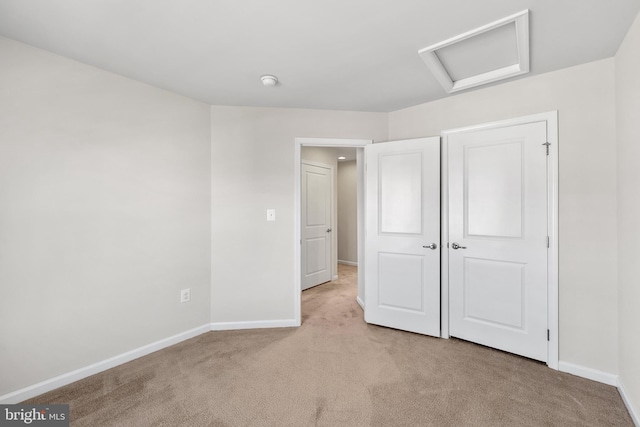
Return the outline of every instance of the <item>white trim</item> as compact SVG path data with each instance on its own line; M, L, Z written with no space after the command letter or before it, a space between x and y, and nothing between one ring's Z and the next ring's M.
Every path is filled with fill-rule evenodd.
M441 147L440 151L441 155L441 163L440 167L441 177L441 217L440 215L441 229L440 254L441 258L441 310L440 337L446 339L450 338L449 325L449 278L448 273L449 269L448 232L449 227L448 218L448 143L447 137L443 131L440 139Z
M520 12L438 43L419 50L418 53L438 81L448 93L452 93L527 73L530 69L529 48L529 28L528 9ZM444 48L514 22L518 55L518 63L487 72L454 81L438 57L437 50Z
M586 367L562 361L558 362L558 371L567 373L602 383L613 386L617 386L618 382L618 377L617 375Z
M356 299L357 302L364 312L364 307L365 307L364 303L360 297L358 296Z
M358 266L358 263L356 262L342 260L338 260L339 265L340 264L352 266Z
M294 143L294 237L293 241L294 253L294 278L293 282L294 304L294 326L301 326L301 216L301 149L302 145L309 146L332 147L364 147L374 142L369 139L348 139L326 138L308 138L296 137ZM358 233L358 247L360 248L364 243L361 239L360 233ZM359 263L362 264L359 249ZM358 161L362 156L357 152ZM365 279L359 275L359 281ZM358 165L362 162L357 162ZM359 223L359 230L361 226Z
M546 113L547 118L547 140L550 144L549 149L547 177L548 181L548 231L550 240L549 249L547 253L548 311L548 326L550 333L550 339L548 345L548 366L553 369L558 369L559 357L559 269L558 261L559 257L559 226L558 222L559 214L558 168L559 162L558 131L558 110Z
M0 397L0 404L15 404L50 391L96 374L128 362L202 334L210 331L210 325L206 324L201 326L143 346L104 360L55 377L18 390L4 395Z
M331 165L324 163L315 161L307 160L301 160L301 163L304 164L312 166L321 167L321 168L330 169L333 173L334 169L335 168Z
M446 248L448 241L448 189L447 185L448 167L447 159L448 147L448 137L452 134L546 121L547 125L547 137L550 144L547 173L548 191L548 231L550 239L550 247L547 253L548 267L548 328L550 332L550 339L548 345L548 351L547 364L550 368L558 370L559 356L559 337L558 266L558 125L558 111L542 113L466 127L442 131L442 189L442 214L441 218L443 239L441 247ZM442 250L442 276L441 295L442 299L441 328L441 337L446 338L450 337L449 324L448 263L448 251Z
M363 311L366 298L364 289L365 285L365 253L364 249L365 243L365 203L366 185L365 172L366 168L365 161L365 147L356 148L357 187L357 251L358 273L358 293L357 295L360 300Z
M215 322L210 324L210 331L216 331L232 330L253 329L276 328L296 327L300 324L294 319L285 319L283 320L273 320L251 321L225 322Z
M630 398L625 389L622 382L620 376L617 379L617 386L618 390L627 409L634 423L638 427L640 427L640 413L634 408Z

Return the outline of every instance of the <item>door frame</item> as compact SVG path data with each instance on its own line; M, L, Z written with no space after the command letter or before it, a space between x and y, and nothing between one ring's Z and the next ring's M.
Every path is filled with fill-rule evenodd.
M374 142L370 139L315 138L301 137L296 137L294 145L294 238L293 242L294 250L294 318L296 327L301 325L301 162L302 164L301 153L302 146L311 146L332 148L341 147L350 147L357 148L357 216L358 228L357 232L358 250L358 290L363 289L364 283L364 193L365 189L364 176L364 147ZM364 310L364 302L358 295L358 302Z
M441 338L450 338L449 323L449 301L448 250L444 250L444 246L449 244L448 228L448 138L452 134L518 125L546 121L547 125L547 142L550 143L547 165L547 196L548 204L547 221L548 233L550 241L547 253L547 318L549 333L547 366L558 371L559 357L559 339L558 264L558 110L465 127L441 131L441 226L441 233L443 250L441 254Z

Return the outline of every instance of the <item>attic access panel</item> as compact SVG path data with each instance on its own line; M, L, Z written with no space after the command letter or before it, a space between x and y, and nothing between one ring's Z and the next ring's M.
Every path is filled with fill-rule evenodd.
M440 83L448 93L452 93L530 72L529 71L529 35L528 20L529 10L523 11L420 50L418 53Z

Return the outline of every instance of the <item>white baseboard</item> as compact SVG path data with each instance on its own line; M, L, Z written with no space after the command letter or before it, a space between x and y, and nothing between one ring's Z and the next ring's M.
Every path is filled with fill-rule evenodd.
M618 385L618 377L617 375L577 365L566 362L560 361L558 368L559 371L572 374L581 377L602 383L609 385L616 386Z
M341 264L353 266L358 266L358 263L356 262L342 260L338 260L338 263Z
M339 277L340 276L336 275L330 280L335 281L339 279Z
M149 354L210 331L210 324L201 326L155 342L121 354L90 365L55 377L7 394L0 396L0 404L15 404L90 376Z
M360 297L358 296L356 300L357 300L357 302L363 310L364 312L365 306L364 308L364 303Z
M251 329L272 328L295 327L301 326L293 319L286 319L284 320L249 321L231 322L215 322L210 324L210 330L215 331L230 330Z
M628 395L620 378L618 376L617 386L618 390L627 409L636 427L640 427L640 413L634 408L632 403Z

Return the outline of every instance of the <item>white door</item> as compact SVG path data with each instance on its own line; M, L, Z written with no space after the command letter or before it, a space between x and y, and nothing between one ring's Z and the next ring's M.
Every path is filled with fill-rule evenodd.
M548 245L547 218L547 156L546 152L547 132L546 121L498 128L453 133L448 136L449 222L449 285L450 335L541 361L547 361L547 249Z
M301 252L302 260L302 290L330 281L332 277L331 266L331 243L332 227L331 223L332 173L331 168L302 163L302 181L301 186L302 190L301 223L302 248Z
M373 144L365 148L366 164L366 189L365 212L366 241L365 250L365 320L370 323L418 333L439 336L440 330L440 137L420 139Z

